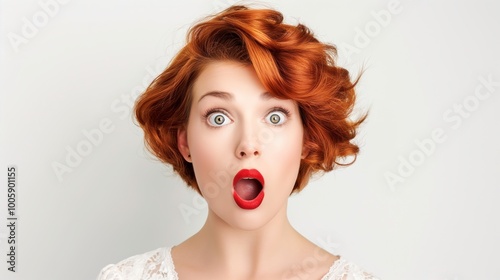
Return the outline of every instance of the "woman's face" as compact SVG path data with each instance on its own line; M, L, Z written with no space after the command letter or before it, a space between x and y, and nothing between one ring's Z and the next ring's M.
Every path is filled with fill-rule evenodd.
M303 128L297 104L291 100L283 100L272 97L259 81L253 67L230 61L219 61L208 64L201 73L193 85L191 110L186 130L181 130L178 135L180 151L188 161L192 162L197 182L201 192L208 203L210 215L233 227L245 229L255 229L264 225L276 217L281 218L286 217L286 209L287 201L296 180L303 151Z

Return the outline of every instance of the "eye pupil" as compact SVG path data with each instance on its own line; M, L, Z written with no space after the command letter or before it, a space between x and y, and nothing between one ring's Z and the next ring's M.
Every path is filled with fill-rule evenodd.
M270 121L274 124L275 124L279 123L281 118L280 117L278 114L274 114L270 116Z
M219 125L223 124L224 122L224 117L221 115L217 115L214 119L215 123Z

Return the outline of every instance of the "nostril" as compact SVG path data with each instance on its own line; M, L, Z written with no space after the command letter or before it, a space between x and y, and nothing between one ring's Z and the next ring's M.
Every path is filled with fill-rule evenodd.
M238 153L239 155L239 157L246 157L247 155L251 155L253 154L255 156L259 156L260 154L258 150L254 150L253 153L251 151L247 151L243 150Z

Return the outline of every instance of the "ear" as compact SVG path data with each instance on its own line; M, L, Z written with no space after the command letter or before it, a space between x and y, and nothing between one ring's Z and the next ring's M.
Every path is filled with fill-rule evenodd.
M185 128L179 128L177 132L177 145L180 152L184 158L187 162L192 162L189 149L187 138L187 132Z
M305 159L309 154L310 151L308 147L305 146L307 145L303 145L302 149L301 158L301 159Z
M308 151L304 148L301 155L301 159L305 159L308 155Z

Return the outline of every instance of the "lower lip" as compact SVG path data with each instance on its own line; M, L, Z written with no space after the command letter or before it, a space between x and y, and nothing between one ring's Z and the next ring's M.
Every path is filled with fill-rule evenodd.
M254 199L250 200L246 200L240 197L233 188L233 197L237 205L241 208L247 210L251 210L259 207L263 200L264 196L264 180L260 172L254 169L248 170L244 169L237 173L233 181L233 187L241 178L249 178L249 177L257 179L262 185L262 189L259 193Z
M254 199L250 200L245 200L238 195L234 190L233 192L233 196L236 203L240 208L247 210L251 210L256 208L259 207L262 202L264 197L264 193L262 189L259 194Z

